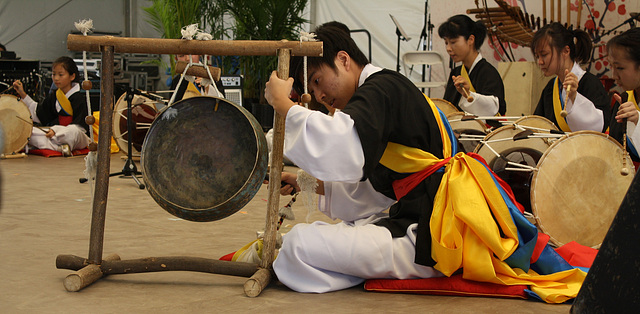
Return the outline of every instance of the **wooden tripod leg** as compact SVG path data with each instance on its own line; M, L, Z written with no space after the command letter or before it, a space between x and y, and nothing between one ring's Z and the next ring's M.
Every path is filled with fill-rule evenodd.
M95 282L103 276L102 272L99 265L93 264L89 264L81 269L74 273L70 274L64 279L63 284L66 290L70 292L76 292L91 284ZM115 261L120 260L120 257L116 254L112 254L105 257L105 261Z
M259 269L244 285L245 294L250 297L257 297L261 292L269 283L271 279L271 272L272 264L275 258L277 230L279 199L279 191L281 179L283 156L284 136L285 118L276 112L275 116L273 141L268 189L269 196L267 206L267 213L264 237L264 243L262 261ZM279 78L286 79L289 77L289 66L291 51L290 49L278 49L278 68L277 73Z

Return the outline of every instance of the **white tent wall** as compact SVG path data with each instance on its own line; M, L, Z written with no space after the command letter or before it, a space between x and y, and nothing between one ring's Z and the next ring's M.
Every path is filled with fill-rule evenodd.
M396 28L389 14L393 15L404 30L412 40L400 42L400 55L408 51L422 50L419 40L424 24L425 6L428 3L431 22L434 26L431 37L432 49L444 55L445 59L449 60L443 41L437 34L437 28L450 17L459 14L466 14L467 9L476 8L475 0L430 0L426 1L410 0L398 0L394 1L382 0L311 0L311 13L312 27L334 20L344 23L351 29L367 29L372 35L372 64L390 69L396 69L397 57L397 41ZM607 1L609 5L603 0L584 1L581 22L583 28L589 23L592 17L596 25L602 24L605 30L614 28L629 18L629 12L640 12L640 1L621 0ZM589 70L600 77L608 77L605 46L600 46L594 56L595 60ZM527 13L542 18L542 0L506 0L511 6L519 6ZM530 48L511 45L516 61L534 61ZM485 58L497 68L500 58L486 40L480 51ZM360 32L352 35L357 44L366 54L369 48L366 36ZM580 0L571 0L571 18L574 24L577 18L577 5ZM445 79L439 67L434 67L431 80L440 81ZM422 67L415 67L410 78L415 81L421 81ZM431 97L443 97L444 87L431 90ZM561 1L563 23L566 18L566 1ZM485 1L489 7L498 7L497 2L490 0ZM403 66L400 60L401 73L410 73ZM622 31L629 29L628 23L618 29ZM549 0L545 0L549 11ZM475 15L471 14L470 17L475 20ZM610 36L602 38L606 41ZM447 62L447 75L449 70Z
M0 2L0 43L4 44L9 51L15 51L18 56L25 60L53 61L57 57L65 55L71 56L72 52L68 51L66 47L66 39L69 32L76 31L74 23L84 19L92 19L95 32L117 33L133 37L159 37L158 33L154 30L144 21L145 17L142 7L150 6L150 1L141 0L4 0ZM131 24L136 28L130 32ZM131 22L129 16L133 17Z
M66 35L75 29L73 23L83 19L92 19L95 31L121 34L130 37L160 38L160 34L149 25L143 8L152 5L150 0L0 0L0 42L24 60L51 61L60 56L74 54L66 49ZM336 20L344 23L352 29L364 29L370 32L372 38L371 45L373 63L384 68L396 69L397 51L396 27L388 14L393 15L411 40L400 42L400 55L408 51L422 50L419 40L425 17L425 4L429 6L428 14L434 27L427 41L431 42L433 50L441 52L448 61L443 41L437 34L437 27L452 15L465 14L467 9L476 8L475 0L430 0L426 1L410 0L311 0L304 16L311 20L310 28L328 21ZM610 1L607 6L604 0L586 1L582 14L583 28L588 22L591 15L596 23L610 29L620 24L629 17L629 12L640 12L640 1L620 0ZM542 18L542 6L540 0L506 0L511 6L519 6L528 13ZM598 59L589 70L600 77L607 77L606 63L604 47L600 47L594 57ZM534 61L529 48L512 46L516 61ZM486 41L481 50L482 55L497 67L500 57ZM370 48L365 33L353 33L353 37L366 55ZM445 76L438 66L432 73L432 80L444 80ZM417 81L421 79L422 67L415 67L410 77ZM444 88L431 90L431 97L442 97ZM571 0L572 15L575 20L577 0ZM495 1L487 0L488 7L496 7ZM562 11L566 13L566 1L562 1ZM625 25L618 29L622 32L630 27ZM401 62L401 73L408 73Z

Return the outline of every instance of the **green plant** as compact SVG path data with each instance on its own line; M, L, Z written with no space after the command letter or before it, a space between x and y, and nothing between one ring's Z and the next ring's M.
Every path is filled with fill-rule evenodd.
M147 22L151 24L153 28L162 34L162 38L167 38L172 39L181 38L181 27L196 23L200 26L203 14L202 5L203 0L153 0L151 6L144 9L148 17ZM170 55L171 75L175 75L175 59Z
M219 5L234 18L235 23L232 27L235 39L242 40L297 40L302 24L308 21L301 16L309 0L218 0ZM240 66L244 79L244 92L246 98L260 99L260 103L266 103L263 93L265 84L271 72L277 68L277 58L273 56L242 56L240 60Z

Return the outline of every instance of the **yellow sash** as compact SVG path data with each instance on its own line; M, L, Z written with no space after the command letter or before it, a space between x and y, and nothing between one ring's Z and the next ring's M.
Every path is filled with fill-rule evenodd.
M576 297L586 274L578 268L546 275L540 275L530 269L527 273L518 268L512 268L504 261L519 247L518 232L508 207L491 175L484 165L475 159L463 153L458 153L447 163L443 177L434 200L433 210L430 221L432 248L431 254L436 263L434 268L449 276L462 267L464 279L507 285L532 285L531 289L548 303L560 303ZM405 173L417 172L432 166L442 160L429 152L395 143L389 143L380 161L382 165L396 172ZM447 132L442 131L443 125L435 105L429 100L430 105L436 116L444 138L448 138ZM451 156L450 141L443 139L444 158Z
M470 87L470 91L472 92L476 92L476 91L472 84L465 67L466 66L462 65L461 72L461 76L466 79L469 83Z
M73 116L73 109L68 98L66 96L64 92L63 92L59 89L57 89L56 93L56 97L64 112L70 116Z
M192 82L188 82L187 91L190 91L196 94L197 95L201 95L201 93Z
M572 132L568 125L565 118L561 116L562 106L561 100L560 98L561 96L558 85L558 79L556 76L554 83L553 96L553 100L554 114L559 127L562 131L567 132ZM565 107L568 104L564 104Z
M94 111L92 114L95 119L95 122L91 127L94 134L94 139L96 143L98 143L99 133L99 129L100 111ZM110 149L111 153L116 153L120 151L120 150L116 142L112 136L111 138Z
M627 91L628 98L627 101L629 101L635 104L636 108L636 110L640 111L640 107L639 107L634 95L634 91L632 89L631 91Z

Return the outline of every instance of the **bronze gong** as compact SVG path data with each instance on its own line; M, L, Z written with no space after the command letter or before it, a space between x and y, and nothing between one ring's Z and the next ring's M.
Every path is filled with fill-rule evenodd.
M253 116L243 108L222 98L200 96L183 100L163 109L153 122L143 143L141 155L141 162L143 177L149 192L156 202L171 214L190 221L212 221L224 218L238 211L252 199L259 189L267 173L268 161L268 154L265 136L261 126Z

